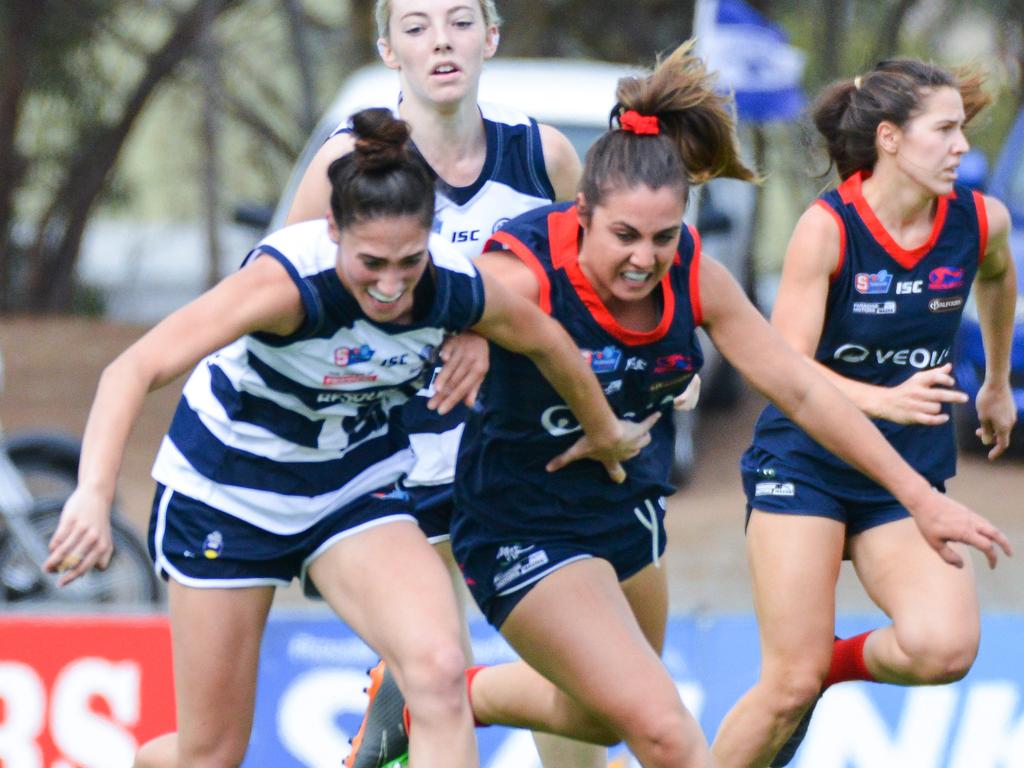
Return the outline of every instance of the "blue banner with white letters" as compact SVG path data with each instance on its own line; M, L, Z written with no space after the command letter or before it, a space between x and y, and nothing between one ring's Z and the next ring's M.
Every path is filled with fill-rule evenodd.
M982 647L976 665L964 681L948 686L912 688L861 683L844 683L828 691L817 708L808 736L792 765L796 768L1006 768L1024 767L1024 661L1021 657L1024 618L1017 616L986 616L983 621ZM273 613L264 638L253 737L244 768L339 768L365 707L366 670L377 662L376 656L344 625L328 613ZM752 617L678 618L670 620L664 660L686 703L711 738L725 713L756 679L759 657L756 625ZM482 768L540 768L529 733L493 727L478 730ZM492 664L515 659L507 644L480 620L471 626L477 663ZM878 618L854 618L839 620L839 635L852 635L878 625ZM610 765L620 768L636 766L623 748L610 752Z

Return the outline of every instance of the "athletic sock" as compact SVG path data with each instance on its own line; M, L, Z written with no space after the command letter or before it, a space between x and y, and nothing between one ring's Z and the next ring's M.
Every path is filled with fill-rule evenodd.
M472 703L472 694L471 690L473 681L475 677L487 665L476 665L467 669L465 673L467 697L469 701L474 721L474 726L478 728L483 727L487 727L491 724L484 723L477 719Z
M823 685L823 689L840 682L857 680L870 681L876 681L874 677L867 667L864 660L864 644L871 631L856 636L844 639L838 639L834 641L833 652L829 671Z

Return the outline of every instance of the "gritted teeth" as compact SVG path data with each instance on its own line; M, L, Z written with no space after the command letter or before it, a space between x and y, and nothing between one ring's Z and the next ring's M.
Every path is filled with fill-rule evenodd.
M651 272L640 271L626 270L621 273L625 280L641 282L646 280L651 276Z
M389 304L393 303L399 300L405 292L403 290L392 296L388 296L376 290L375 288L369 287L367 290L368 294L378 302Z

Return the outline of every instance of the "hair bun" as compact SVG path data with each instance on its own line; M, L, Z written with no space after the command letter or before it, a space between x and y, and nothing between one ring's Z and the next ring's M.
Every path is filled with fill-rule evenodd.
M352 116L352 131L355 139L354 158L357 169L361 172L380 172L396 168L408 159L408 145L410 131L407 123L394 117L390 110L382 108L375 108L361 111Z

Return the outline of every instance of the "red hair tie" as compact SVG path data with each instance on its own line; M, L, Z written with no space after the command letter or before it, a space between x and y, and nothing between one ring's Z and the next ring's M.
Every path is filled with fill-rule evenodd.
M642 115L636 110L630 109L622 113L619 118L620 126L622 130L634 133L638 135L656 135L660 133L660 129L657 116L651 115Z

